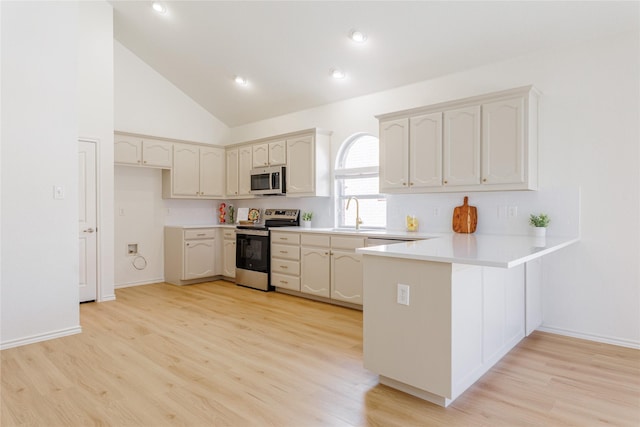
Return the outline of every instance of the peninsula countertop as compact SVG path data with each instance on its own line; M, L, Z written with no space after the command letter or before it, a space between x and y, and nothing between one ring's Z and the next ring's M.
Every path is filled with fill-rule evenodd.
M449 263L454 263L494 267L511 268L556 251L579 241L578 237L554 237L538 238L530 236L503 235L461 234L450 233L424 240L397 243L389 245L360 248L355 252L368 255Z

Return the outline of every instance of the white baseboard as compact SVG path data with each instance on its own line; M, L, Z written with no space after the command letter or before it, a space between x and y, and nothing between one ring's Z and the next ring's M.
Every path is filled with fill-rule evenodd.
M587 334L575 331L547 326L542 325L536 329L540 331L576 338L613 345L636 349L640 349L640 342L623 339L607 337L593 334Z
M164 277L159 277L161 278L150 279L142 281L127 282L113 285L115 289L131 287L151 284L164 282Z
M16 347L34 343L59 338L66 336L77 334L82 332L82 329L80 325L73 327L55 331L48 332L43 334L39 334L21 338L11 340L0 343L0 350L3 350Z

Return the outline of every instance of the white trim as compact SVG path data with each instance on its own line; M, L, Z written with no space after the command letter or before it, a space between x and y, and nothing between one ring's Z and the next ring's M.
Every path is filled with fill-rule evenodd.
M537 330L554 334L587 340L601 343L615 345L635 349L640 349L640 342L618 338L614 338L593 334L588 334L570 330L545 326L540 326Z
M63 337L80 333L83 331L80 325L74 327L63 329L42 334L39 334L21 338L11 340L0 343L0 350L3 350L16 347Z
M164 277L161 277L153 279L149 279L142 281L138 281L128 282L117 284L115 285L115 289L125 288L130 287L145 285L160 283L161 283L165 282Z

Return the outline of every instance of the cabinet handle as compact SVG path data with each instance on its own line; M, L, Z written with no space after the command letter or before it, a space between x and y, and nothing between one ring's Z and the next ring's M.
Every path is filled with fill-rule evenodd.
M282 280L280 280L280 283L283 284L288 284L288 281Z
M445 180L444 183L445 184L447 184L449 182Z
M402 185L405 186L407 185L406 182L403 182Z
M139 160L137 160L137 163L141 163L141 161Z
M283 269L288 269L288 266L281 265L280 267Z
M487 178L485 178L484 177L483 182L487 182Z
M288 240L288 238L281 237L280 240Z
M197 236L206 236L206 234L204 233L198 233Z
M412 186L415 184L412 182L411 181L409 185Z
M287 251L278 251L283 254L287 254L289 252Z

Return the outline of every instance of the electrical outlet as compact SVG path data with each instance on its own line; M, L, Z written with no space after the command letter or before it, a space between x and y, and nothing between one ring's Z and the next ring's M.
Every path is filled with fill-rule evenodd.
M119 214L120 216L124 216L125 214L125 210L124 208L120 208L119 210Z
M127 244L127 255L137 255L138 253L138 244L136 243L132 244Z
M61 185L54 185L53 189L54 195L54 199L59 200L61 200L65 198L65 187Z
M433 210L433 216L439 216L439 208L437 207L436 206Z
M397 283L397 303L403 305L407 305L408 307L410 300L410 286L406 284Z
M508 209L508 216L512 218L517 217L518 213L518 207L516 206L509 206Z

